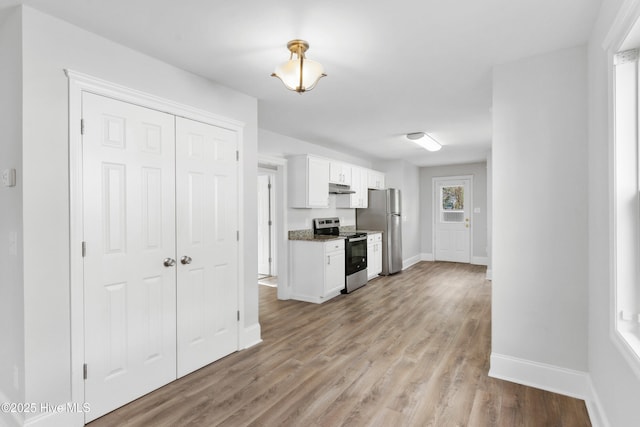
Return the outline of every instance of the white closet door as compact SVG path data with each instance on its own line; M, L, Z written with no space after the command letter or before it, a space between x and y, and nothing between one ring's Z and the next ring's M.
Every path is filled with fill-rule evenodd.
M85 401L91 403L91 412L85 416L88 422L169 382L176 378L176 322L175 295L176 266L164 266L163 259L175 257L175 135L174 116L85 92L82 99L84 127L83 154L84 240L87 244L84 264L85 332L85 357L88 375L85 384Z
M178 278L177 298L178 358L178 376L182 376L231 353L238 349L238 243L237 239L238 219L237 144L237 133L229 130L182 118L176 118L176 182Z

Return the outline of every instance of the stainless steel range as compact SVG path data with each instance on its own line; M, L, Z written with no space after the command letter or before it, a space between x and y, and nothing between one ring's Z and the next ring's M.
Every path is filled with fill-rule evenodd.
M338 217L331 218L317 218L313 220L314 236L340 236L345 238L345 288L342 293L349 293L367 284L367 237L366 233L352 232L340 232L340 222Z

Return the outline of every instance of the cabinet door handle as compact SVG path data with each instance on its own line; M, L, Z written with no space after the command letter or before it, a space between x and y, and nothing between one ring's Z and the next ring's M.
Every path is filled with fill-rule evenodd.
M327 256L328 263L326 264L330 265L330 256Z
M165 258L163 261L163 265L166 267L171 267L175 265L175 260L171 258Z
M181 259L181 263L184 265L190 264L192 262L192 258L189 256L183 256Z

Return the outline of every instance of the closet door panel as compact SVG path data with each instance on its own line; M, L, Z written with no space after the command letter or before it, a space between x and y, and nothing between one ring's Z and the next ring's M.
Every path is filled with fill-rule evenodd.
M91 403L91 412L86 414L86 422L90 421L161 386L176 378L176 268L164 266L163 259L175 257L175 139L174 116L89 93L84 93L82 111L84 123L83 146L83 220L86 251L84 262L85 362L87 366L87 378L85 382L85 400Z
M231 353L238 349L238 242L237 237L238 223L237 132L182 118L176 118L176 182L178 275L177 296L178 376L182 376Z

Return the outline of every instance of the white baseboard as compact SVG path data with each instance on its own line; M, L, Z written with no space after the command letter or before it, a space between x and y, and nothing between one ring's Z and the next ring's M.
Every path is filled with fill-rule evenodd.
M434 261L435 259L433 254L429 253L423 253L421 254L420 255L421 261Z
M486 274L486 279L488 280L492 280L492 269L487 269Z
M60 427L85 426L85 419L83 413L57 412L50 412L38 415L32 418L28 418L24 423L24 427Z
M24 421L21 413L14 412L10 412L0 411L0 425L10 427L17 427L22 426ZM0 389L0 403L12 403L12 402Z
M480 265L487 266L488 264L488 257L482 257L472 256L470 262L472 264L476 265Z
M255 324L245 328L243 334L242 339L240 345L240 349L246 349L262 342L261 335L261 327L259 323Z
M420 255L417 255L402 261L404 262L403 263L403 270L404 270L416 264L422 260Z
M490 367L489 376L508 381L588 401L592 401L589 373L536 362L509 356L492 353Z
M482 257L472 256L470 259L470 264L488 266L488 261L489 261L488 257ZM433 253L421 253L420 256L420 260L423 261L435 261L435 257Z
M589 376L589 385L590 389L591 399L585 401L585 402L592 426L593 427L610 427L611 425L608 420L602 406L601 402L593 384Z

